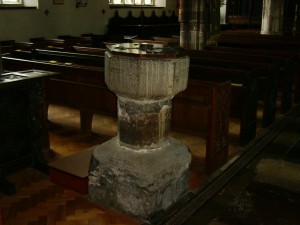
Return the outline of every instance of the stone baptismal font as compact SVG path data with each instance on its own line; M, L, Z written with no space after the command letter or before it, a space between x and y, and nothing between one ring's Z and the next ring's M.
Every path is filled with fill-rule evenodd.
M189 57L181 53L179 49L159 44L146 44L125 43L109 45L105 55L105 81L109 89L118 96L118 132L117 136L97 147L92 154L89 171L89 196L97 202L125 213L140 218L149 218L165 210L182 197L188 190L188 184L190 173L191 154L187 146L174 138L170 137L170 129L172 98L187 87L189 63Z

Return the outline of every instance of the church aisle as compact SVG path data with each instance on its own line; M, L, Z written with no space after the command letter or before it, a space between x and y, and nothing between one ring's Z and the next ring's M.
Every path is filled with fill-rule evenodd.
M187 220L184 225L255 225L296 225L300 224L300 218L299 214L300 208L300 188L299 184L300 176L300 135L299 131L300 123L300 108L298 104L287 116L292 120L285 126L281 127L282 131L262 150L249 165L245 168L227 185L212 199ZM268 130L268 132L276 132L276 128Z

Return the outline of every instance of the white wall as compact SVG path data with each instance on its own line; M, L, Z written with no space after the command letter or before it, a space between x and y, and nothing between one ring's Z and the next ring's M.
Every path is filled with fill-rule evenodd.
M108 21L114 14L116 9L118 9L120 16L125 17L130 9L129 8L109 8L108 0L88 0L88 6L76 8L76 0L64 0L64 4L53 5L53 0L39 0L39 9L0 9L0 40L8 40L27 41L31 38L36 37L41 37L54 38L58 35L70 35L77 36L84 33L105 34ZM169 16L174 11L178 12L176 6L178 0L167 0L166 8L160 8L156 9L156 15L160 15L164 9ZM141 9L139 8L132 8L131 10L134 16L139 16ZM146 17L150 15L153 9L144 9ZM49 12L48 16L44 13L47 9ZM102 11L106 11L103 15Z

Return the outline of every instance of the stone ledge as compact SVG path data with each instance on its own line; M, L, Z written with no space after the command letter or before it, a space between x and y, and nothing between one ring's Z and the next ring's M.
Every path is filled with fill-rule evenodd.
M62 158L48 164L49 167L52 168L68 173L81 178L86 178L88 175L88 170L91 157L91 155L94 150L98 145L96 145L89 148L83 150L77 153Z
M290 162L279 159L263 159L257 164L256 171L256 175L254 179L255 182L263 183L272 185L286 189L293 192L300 193L300 165L295 163Z
M49 170L49 179L54 183L68 189L74 190L80 194L84 195L88 194L88 172L89 164L93 150L99 145L96 145L73 154L69 156L64 157L48 164Z

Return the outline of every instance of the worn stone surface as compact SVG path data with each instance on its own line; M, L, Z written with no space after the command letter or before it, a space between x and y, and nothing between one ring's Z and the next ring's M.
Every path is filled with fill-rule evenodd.
M269 0L264 0L263 3L262 23L261 26L261 34L270 35L282 35L283 22L283 18L284 0L279 0L275 1Z
M254 180L257 182L264 183L277 186L292 191L300 193L300 165L298 164L282 160L274 159L262 159L258 164L256 169L256 173L257 173Z
M1 43L0 46L0 76L3 72L3 68L2 61L1 46Z
M180 33L180 45L182 48L189 49L200 50L205 48L206 44L206 38L207 34L205 13L206 7L206 1L190 0L191 1L180 0L178 1L180 10L179 11ZM211 26L214 24L210 24L212 30L211 31L215 30L215 26ZM211 21L212 23L215 21Z
M191 156L187 146L173 138L171 138L162 144L160 148L135 151L126 147L120 146L116 137L101 145L93 152L89 172L89 196L104 205L114 208L127 214L142 218L147 218L156 213L167 208L180 198L182 194L188 191L189 167L191 160Z
M119 96L120 96L132 99L145 100L169 99L186 88L188 79L189 57L185 56L177 58L144 58L132 57L124 55L111 54L110 52L106 52L105 57L105 81L109 89L114 92Z
M124 146L130 146L130 148L139 149L146 148L157 148L158 145L164 141L169 138L170 132L171 110L171 100L153 101L135 101L119 97L118 100L118 128L119 132L120 144Z
M118 100L118 136L101 145L93 152L89 170L89 196L102 204L139 218L147 218L169 207L180 198L182 194L188 191L189 170L191 155L186 145L170 137L171 105L171 99L179 92L186 89L188 78L189 57L174 54L170 55L156 52L153 45L153 51L140 53L140 48L126 44L110 48L115 50L106 52L105 65L105 81L109 89L117 94ZM136 54L129 52L133 50Z

